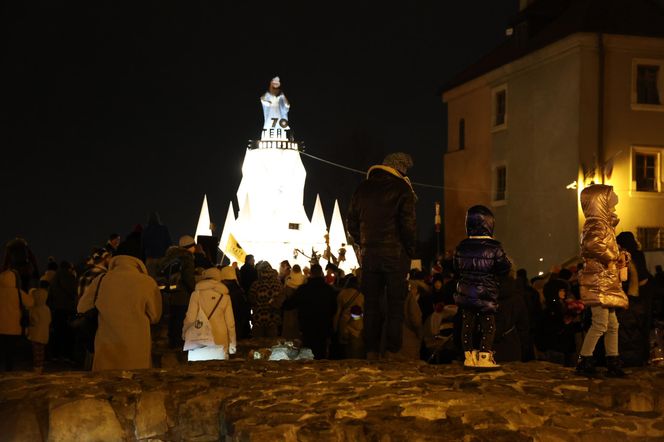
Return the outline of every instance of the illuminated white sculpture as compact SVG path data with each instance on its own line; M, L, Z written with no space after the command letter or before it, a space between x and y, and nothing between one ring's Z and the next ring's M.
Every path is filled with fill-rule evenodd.
M323 254L327 246L325 239L327 228L320 198L317 197L311 222L307 216L303 204L306 172L300 156L300 147L292 137L288 120L289 103L280 88L279 78L275 77L270 84L269 90L260 98L265 118L260 141L253 141L247 149L242 169L243 176L237 192L239 211L236 219L231 202L218 247L233 260L242 259L233 255L228 246L231 235L246 253L254 255L256 260L268 260L275 269L283 259L303 267L310 266L309 259L303 255ZM348 243L338 206L335 204L330 235L330 252L337 257L340 248ZM352 247L346 247L345 260L338 266L347 272L359 266ZM327 264L321 260L321 265Z

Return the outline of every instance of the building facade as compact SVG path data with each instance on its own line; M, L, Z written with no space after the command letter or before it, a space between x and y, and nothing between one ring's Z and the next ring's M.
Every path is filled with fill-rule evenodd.
M496 235L518 267L526 268L530 275L547 272L553 265L568 262L578 256L580 234L584 219L578 200L579 192L593 182L613 185L620 199L617 209L621 221L617 231L633 231L645 250L664 249L664 12L656 3L643 0L622 3L621 8L610 8L615 2L537 0L533 2L522 2L522 10L507 31L508 41L447 85L441 97L448 107L448 147L445 156L445 245L451 249L465 236L464 213L473 204L483 204L491 208L496 216Z

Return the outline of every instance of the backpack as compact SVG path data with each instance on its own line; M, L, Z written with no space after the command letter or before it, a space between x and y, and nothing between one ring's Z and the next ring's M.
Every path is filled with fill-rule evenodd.
M160 290L165 293L171 293L176 291L181 278L182 264L179 256L171 259L165 260L160 264L157 273L157 283Z

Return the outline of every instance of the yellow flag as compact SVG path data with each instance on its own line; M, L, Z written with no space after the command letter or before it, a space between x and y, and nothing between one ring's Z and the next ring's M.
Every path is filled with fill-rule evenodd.
M229 237L227 243L225 252L232 257L237 261L242 264L244 264L246 256L246 252L242 248L233 235L229 233Z

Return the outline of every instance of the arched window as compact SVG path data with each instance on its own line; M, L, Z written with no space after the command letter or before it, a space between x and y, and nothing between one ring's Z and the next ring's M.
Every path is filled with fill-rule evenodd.
M461 118L459 122L459 135L458 133L459 139L459 150L461 150L465 149L465 119Z

